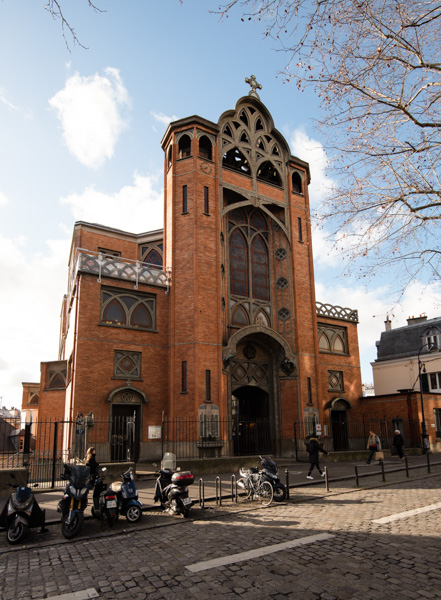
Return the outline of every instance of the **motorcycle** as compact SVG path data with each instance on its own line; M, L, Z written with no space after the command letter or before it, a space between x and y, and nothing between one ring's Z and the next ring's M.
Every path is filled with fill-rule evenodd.
M159 502L164 509L171 514L182 514L185 518L189 517L191 507L193 503L188 494L188 486L194 482L194 475L189 471L180 471L180 468L176 469L176 456L172 453L165 453L161 465L159 475L156 481L154 501Z
M93 484L91 479L89 466L80 465L74 465L64 463L64 473L60 477L67 482L65 487L63 499L59 502L57 510L62 513L61 522L61 527L62 533L65 538L70 539L77 535L83 527L84 521L84 511L87 506L88 500L88 493Z
M15 483L8 483L15 491L11 493L0 515L0 527L6 528L6 533L7 541L11 544L18 544L25 537L30 527L40 527L39 533L45 533L49 530L45 527L45 510L40 508L29 486L20 486ZM10 473L11 478L15 480L15 473ZM38 487L37 483L32 487Z
M278 471L276 462L272 458L268 456L264 457L260 456L262 468L260 472L262 475L264 480L269 482L273 488L273 499L277 502L281 502L285 500L287 493L285 484L282 484L278 476Z
M107 484L104 482L105 478L104 472L107 470L104 466L101 470L102 474L95 477L93 489L93 503L91 511L93 517L103 521L107 521L111 527L115 523L118 518L118 509L117 494L113 490L108 488Z
M133 476L132 467L127 471L121 475L122 481L111 483L110 488L116 494L117 502L118 512L125 516L128 521L132 523L138 522L142 516L142 504L138 499L138 495Z

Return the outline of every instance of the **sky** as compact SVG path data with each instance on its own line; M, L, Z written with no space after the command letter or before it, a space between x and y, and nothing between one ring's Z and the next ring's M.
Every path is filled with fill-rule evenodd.
M86 0L62 0L63 11L84 47L74 44L66 31L67 48L60 23L44 9L47 0L1 0L0 11L0 137L0 314L0 406L21 407L22 382L39 382L40 361L58 360L59 320L62 298L67 288L67 263L74 222L81 220L139 233L163 227L163 155L160 142L169 122L196 114L216 123L223 112L233 108L239 98L249 93L244 78L254 74L261 85L260 98L272 115L277 129L285 136L293 154L310 163L312 181L309 189L311 208L319 206L333 180L327 169L327 155L313 121L324 117L314 90L300 91L281 76L285 58L274 41L262 36L262 23L242 22L238 10L222 21L214 12L219 4L212 0L100 0L94 2L103 12L92 11ZM399 305L392 305L391 272L381 273L368 285L348 274L343 258L333 251L325 232L314 228L313 243L317 301L359 310L358 330L363 383L373 382L371 363L376 357L376 345L389 313L393 327L405 326L407 317L426 313L429 319L439 316L439 285L426 289L417 281L405 291Z

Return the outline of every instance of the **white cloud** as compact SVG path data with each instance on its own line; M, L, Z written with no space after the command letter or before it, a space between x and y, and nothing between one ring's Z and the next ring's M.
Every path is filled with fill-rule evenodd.
M47 241L45 253L35 254L33 250L33 242L22 237L12 239L0 236L0 270L2 274L2 285L0 295L0 310L3 315L9 315L0 324L0 392L3 405L20 407L22 398L21 382L38 382L40 377L40 361L49 360L56 360L58 356L59 317L62 298L67 286L67 262L71 238Z
M170 123L179 119L180 118L175 115L171 116L168 116L163 113L157 113L153 111L151 111L151 115L153 116L156 121L166 126Z
M135 172L133 185L127 186L112 194L107 194L88 186L85 191L79 194L73 194L61 199L61 203L69 206L75 219L99 224L124 230L129 232L136 233L158 229L163 227L163 216L164 210L162 190L158 191L155 187L160 177L142 176Z
M364 383L369 383L373 381L371 362L376 359L377 355L375 342L380 339L381 333L385 328L384 322L389 315L393 328L406 326L408 317L426 314L429 319L440 316L441 300L441 283L427 287L417 281L408 287L399 304L391 304L391 291L388 285L367 288L362 285L330 285L321 280L316 282L316 295L317 301L358 310L359 321L358 332L362 378Z
M0 207L3 206L4 206L9 202L9 198L4 194L0 191Z
M290 146L294 155L300 157L309 163L311 176L311 182L309 186L309 195L311 207L317 207L324 196L328 194L333 186L333 180L326 176L326 170L329 162L323 146L320 142L309 137L303 129L296 129L290 137Z
M83 77L76 73L67 79L65 87L56 94L49 100L49 104L58 111L58 117L61 122L65 143L72 154L84 165L90 168L96 169L102 166L106 159L112 158L119 136L127 124L121 112L130 105L129 95L123 84L118 69L108 67L105 71L105 76L95 75L88 77Z
M0 89L0 102L2 103L12 110L19 110L19 108L7 99L5 91L1 88Z

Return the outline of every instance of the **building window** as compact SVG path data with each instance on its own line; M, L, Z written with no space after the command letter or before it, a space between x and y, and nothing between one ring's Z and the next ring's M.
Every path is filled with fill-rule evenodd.
M268 235L266 219L259 210L246 211L242 209L236 209L229 214L230 243L230 279L231 293L248 297L251 289L251 296L256 299L268 301L270 297L269 288L269 274Z
M204 187L204 214L209 215L209 188L205 186Z
M280 175L278 171L273 164L269 161L264 161L260 166L257 172L257 179L266 182L276 185L280 187L282 186L282 181Z
M100 325L122 326L136 329L155 330L156 324L156 297L151 295L139 294L132 291L126 291L119 289L112 289L103 287L101 293L101 314Z
M336 392L344 392L343 381L343 372L339 371L329 370L328 375L329 391Z
M307 384L308 400L308 404L311 405L313 404L312 399L312 388L311 379L309 376L307 379Z
M211 402L211 372L210 370L206 370L206 401L207 403Z
M179 158L186 158L191 156L191 140L189 136L185 134L180 138L178 146L179 152Z
M436 438L441 438L441 409L435 407L434 412L434 419L436 434Z
M114 350L114 372L113 374L115 378L124 379L141 379L141 352Z
M347 333L346 329L347 328L318 323L319 345L319 352L322 353L340 354L348 355L348 350Z
M243 153L238 150L238 148L234 148L225 153L223 160L223 166L228 167L237 171L243 174L251 175L251 171L248 160Z
M298 240L299 242L303 242L302 222L302 220L299 216L298 221Z
M182 213L184 214L188 212L188 206L187 199L188 201L187 190L187 185L183 185L182 188Z
M439 393L441 393L441 372L436 372L438 373L432 373L428 374L429 378L429 382L430 392Z
M292 175L292 191L295 193L302 194L302 180L300 175L296 172L295 171Z
M103 255L103 257L107 259L112 258L119 257L121 256L121 252L104 248L98 248L98 252Z
M46 389L58 389L66 387L67 367L64 361L63 363L58 365L56 364L52 365L48 370L47 374Z
M211 160L212 158L212 146L211 142L207 136L204 135L200 137L199 144L199 156L206 159Z
M140 259L143 264L151 265L163 268L163 246L162 242L160 243L154 243L144 246L140 246Z
M187 393L188 389L187 388L187 361L182 361L181 366L181 393Z

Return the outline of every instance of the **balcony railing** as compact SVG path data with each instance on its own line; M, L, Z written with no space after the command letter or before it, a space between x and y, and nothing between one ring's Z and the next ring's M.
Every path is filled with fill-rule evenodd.
M134 289L138 289L139 284L150 285L166 288L166 294L169 290L170 280L170 269L121 257L115 257L78 248L76 265L70 280L69 295L71 293L77 273L79 272L92 274L97 276L97 281L100 282L102 277L111 278L133 282Z

